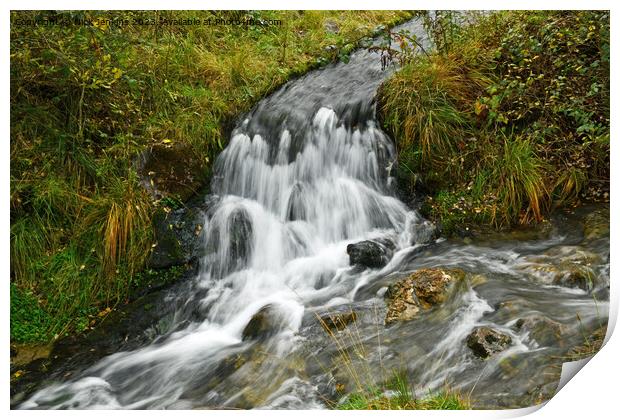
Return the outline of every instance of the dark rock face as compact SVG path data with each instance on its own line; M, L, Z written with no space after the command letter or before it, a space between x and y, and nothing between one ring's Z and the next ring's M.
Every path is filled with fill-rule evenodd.
M358 265L370 268L380 268L385 266L389 262L393 255L393 244L385 240L383 244L376 240L367 240L356 243L347 245L347 253L349 256L349 261L350 265Z
M460 270L444 270L436 268L425 268L417 271L409 276L388 287L385 297L388 299L388 307L385 321L386 325L390 324L396 321L407 321L412 319L422 310L427 310L445 301L451 286L465 278L465 273Z
M201 236L203 231L204 215L203 211L199 208L193 208L181 208L167 213L163 211L156 215L154 222L155 238L156 242L155 246L152 250L147 266L154 269L163 269L185 264L200 257L204 249L200 245Z
M291 192L288 200L287 209L287 220L289 221L302 220L306 219L306 209L304 201L304 186L300 183L296 183Z
M492 355L500 352L506 349L512 342L511 337L505 334L488 327L476 327L467 338L467 345L477 357L483 358L487 358Z
M251 255L253 230L251 221L249 216L245 210L238 210L231 214L228 224L229 228L229 257L233 267L240 267L245 265Z
M280 324L277 313L272 305L266 305L257 312L251 319L242 332L242 341L251 340L257 340L269 338L277 333L278 327Z
M515 331L521 331L525 330L529 332L530 337L536 341L540 345L545 346L557 344L564 333L564 327L559 323L541 315L533 315L518 319L514 327Z
M206 172L203 158L197 155L188 144L170 142L166 144L158 144L153 146L141 155L137 166L142 185L154 198L159 199L165 197L177 197L185 201L197 193L206 181Z
M219 227L211 231L206 247L206 255L212 256L221 252L226 252L225 258L213 258L208 262L211 275L217 278L222 278L233 272L237 271L246 266L252 254L253 244L253 228L251 219L247 211L241 207L231 212L227 219L225 225L221 230Z
M357 320L357 314L353 311L348 312L329 314L321 317L321 324L322 326L328 334L333 334L337 332L345 329L347 325Z

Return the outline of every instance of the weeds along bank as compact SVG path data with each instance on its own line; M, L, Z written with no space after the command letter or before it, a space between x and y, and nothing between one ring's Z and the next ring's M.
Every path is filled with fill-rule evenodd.
M555 208L572 206L584 201L609 201L609 13L602 11L576 11L558 12L536 11L503 11L484 16L475 16L475 24L460 26L456 13L440 11L432 20L427 14L426 25L437 47L435 52L417 55L382 86L379 95L379 112L384 126L397 141L399 158L397 174L407 193L420 188L428 195L423 209L431 218L441 221L446 233L462 232L469 228L490 225L501 227L540 221Z
M57 335L85 330L100 309L124 300L132 288L139 288L159 274L141 271L153 245L152 219L157 212L179 204L197 192L208 178L211 162L226 143L224 125L288 79L348 54L360 39L373 33L378 24L388 26L408 18L411 13L392 11L261 11L251 12L118 11L112 12L12 12L11 20L11 339L19 342L46 341ZM197 19L214 24L170 24ZM146 151L156 164L140 162ZM254 22L259 24L223 24L232 21ZM45 20L64 24L41 24Z

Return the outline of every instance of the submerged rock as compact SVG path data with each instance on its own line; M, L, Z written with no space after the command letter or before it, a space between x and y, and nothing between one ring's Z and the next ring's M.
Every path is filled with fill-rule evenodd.
M530 337L536 341L539 345L546 346L557 344L564 333L564 328L561 324L542 315L532 315L518 319L513 328L517 331L528 331Z
M388 307L385 321L386 325L390 324L396 321L405 321L413 319L421 310L427 310L436 305L445 301L448 295L449 290L453 284L465 278L465 273L461 270L454 269L446 270L435 268L428 268L419 270L407 277L388 287L385 297L388 299Z
M321 317L321 324L322 326L328 334L332 334L338 331L344 330L347 326L349 324L356 321L357 315L352 309L350 312L338 313L331 314Z
M347 253L349 256L349 261L350 265L358 265L370 268L382 268L389 262L393 255L393 243L387 240L380 242L377 240L367 240L356 243L347 245Z
M595 275L592 269L588 267L570 263L559 267L561 269L554 276L553 284L560 285L565 287L578 288L588 291L593 290Z
M527 263L520 267L533 274L537 279L549 284L553 284L567 287L578 288L588 291L592 291L597 281L597 277L592 267L601 262L600 256L580 246L558 246L550 249L540 256L530 257L526 258Z
M503 351L513 342L510 336L488 327L476 327L467 338L467 345L477 357L483 358L487 358L492 355Z

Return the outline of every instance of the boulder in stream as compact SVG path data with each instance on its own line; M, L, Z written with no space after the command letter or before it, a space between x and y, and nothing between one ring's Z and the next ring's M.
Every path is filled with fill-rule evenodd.
M519 267L531 273L535 278L545 283L574 288L579 288L590 292L596 285L597 277L592 267L602 262L600 256L581 246L558 246L551 248L541 255L526 257L527 263Z
M461 270L455 269L426 268L417 271L405 278L388 287L385 297L388 299L388 307L385 321L386 325L390 324L396 321L405 321L413 319L421 310L427 310L438 304L442 303L446 300L449 290L455 283L464 279L466 274Z
M347 245L347 253L349 256L350 265L358 265L370 268L382 268L389 262L393 255L393 243L387 240L383 241L373 240L366 240Z
M604 208L593 211L584 218L584 237L589 240L598 239L609 235L610 229L610 213L609 208Z
M250 320L242 332L242 341L251 340L259 340L268 338L276 334L281 324L279 316L273 306L274 305L266 305L259 310Z
M536 341L540 346L550 346L558 343L565 331L564 327L559 323L548 318L542 315L535 314L518 319L513 328L517 331L528 331L530 337Z
M484 326L475 328L469 335L467 338L467 345L477 357L486 358L502 351L509 347L512 342L511 337L494 329Z

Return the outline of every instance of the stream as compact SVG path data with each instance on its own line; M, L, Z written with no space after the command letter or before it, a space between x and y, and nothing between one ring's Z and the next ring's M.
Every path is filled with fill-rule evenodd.
M559 378L561 363L568 351L607 323L609 276L609 237L584 231L589 215L601 210L598 206L555 215L545 228L450 240L434 236L431 224L397 198L392 169L396 156L393 142L381 129L375 117L375 91L393 69L382 70L378 53L360 49L352 54L348 63L335 63L290 82L265 99L239 121L226 148L217 159L204 224L199 272L181 295L169 296L176 308L151 342L137 349L110 354L67 381L48 384L31 395L19 408L105 408L152 409L233 408L310 409L329 408L343 399L342 390L355 391L359 384L381 384L395 372L405 372L417 397L448 388L469 396L474 407L499 408L528 406L552 397ZM466 276L445 301L409 321L385 325L387 286L415 271L425 267L459 268ZM511 337L511 346L487 359L476 357L466 343L467 336L478 326L488 326ZM347 246L367 239L390 245L392 255L385 266L376 268L350 266ZM328 334L317 318L354 311L355 321L333 335ZM568 282L574 269L587 270L588 282L576 285ZM424 38L421 24L414 20L400 27ZM529 319L530 329L517 327Z

